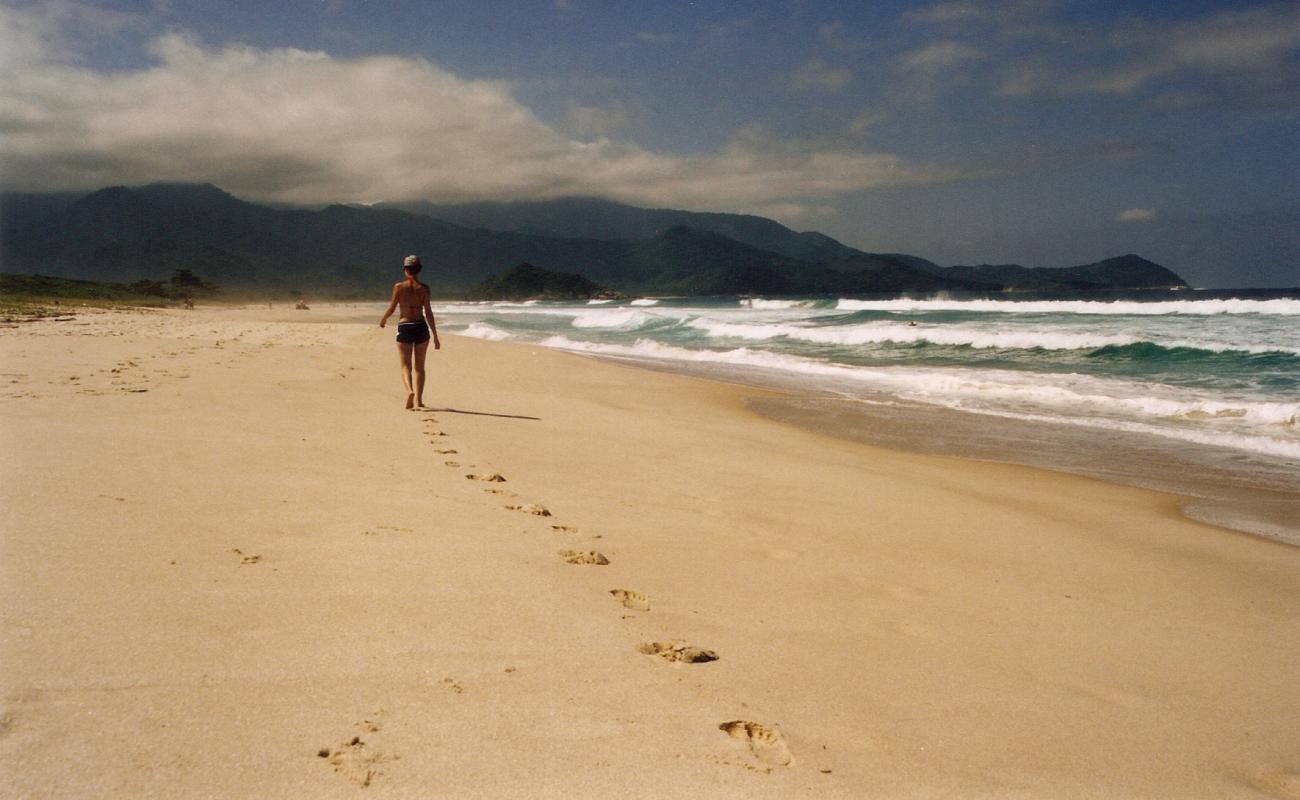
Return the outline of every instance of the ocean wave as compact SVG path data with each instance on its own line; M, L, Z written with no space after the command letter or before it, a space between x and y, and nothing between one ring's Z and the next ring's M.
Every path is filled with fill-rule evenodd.
M625 308L607 310L582 312L575 316L571 323L576 328L602 328L622 330L629 330L642 327L652 322L659 321L662 317L635 309Z
M882 322L835 326L813 326L789 323L735 323L703 317L687 321L687 326L704 332L711 337L744 339L758 341L780 338L830 345L901 344L927 344L984 349L1090 350L1089 356L1115 359L1185 361L1226 354L1274 357L1280 367L1300 355L1300 351L1271 345L1249 345L1212 341L1177 340L1161 344L1128 334L1100 334L1048 329L986 330L953 325L935 326Z
M782 337L802 341L831 345L894 344L918 344L922 343L979 348L1066 350L1090 349L1131 344L1140 341L1130 336L1086 334L1054 331L981 331L955 327L910 326L894 323L875 323L854 325L817 327L788 324L754 324L722 322L703 318L689 321L687 326L705 331L709 336L748 339L757 341Z
M616 301L613 299L591 299L587 301L587 305L604 305L613 303Z
M1300 299L1247 300L1241 299L1181 300L1144 302L1130 301L1028 301L975 299L971 300L930 299L860 300L842 298L837 301L835 308L846 311L919 312L936 311L1101 315L1191 315L1195 316L1237 314L1300 316Z
M1102 346L1087 355L1091 357L1121 360L1181 363L1233 355L1246 356L1254 367L1280 369L1289 368L1300 369L1300 350L1264 345L1239 345L1223 343L1184 341L1176 341L1163 344L1143 340L1127 343Z
M547 347L627 359L716 364L780 372L795 376L829 379L842 385L853 384L908 400L972 412L1004 415L1045 414L1064 420L1103 427L1119 423L1140 424L1196 435L1219 444L1289 457L1300 457L1300 403L1222 400L1202 396L1160 397L1160 387L1135 382L1079 375L1048 375L1000 370L853 367L804 357L747 348L724 350L694 350L641 339L630 345L581 342L556 335L540 343Z
M660 300L651 298L639 298L631 301L629 305L636 306L654 306L659 304Z
M524 301L494 301L489 304L495 308L506 308L529 307L538 305L541 301L539 300L528 300Z
M741 307L759 310L775 310L799 308L813 308L818 306L819 300L802 300L770 299L756 298L744 298L739 301Z
M464 330L456 332L458 335L493 341L504 341L514 338L513 334L509 332L486 323L477 322L470 325Z

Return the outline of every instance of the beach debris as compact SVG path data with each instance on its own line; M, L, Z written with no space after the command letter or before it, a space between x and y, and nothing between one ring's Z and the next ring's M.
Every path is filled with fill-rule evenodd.
M649 642L638 645L638 651L647 655L656 655L670 662L705 663L718 660L719 656L713 651L688 645L678 644L670 642Z
M572 526L558 525L552 525L551 528L554 531L564 533L577 533L578 529Z
M444 462L445 466L453 468L456 468L460 466L459 462L449 460Z
M570 564L593 565L607 565L611 562L604 555L596 551L589 551L585 552L570 550L560 550L559 554L565 562Z
M637 610L646 611L650 611L650 604L648 598L643 593L632 590L620 589L612 589L608 592L625 607Z
M498 473L485 473L481 474L475 473L465 475L466 479L471 480L490 482L506 482L506 479Z
M778 729L754 722L742 720L734 720L718 725L719 729L726 733L731 737L746 743L751 753L762 763L773 766L789 766L795 761Z
M544 507L536 504L531 504L522 506L516 505L510 505L506 506L506 510L519 511L537 516L548 517L552 516L551 512Z
M456 454L459 452L455 449L443 448L441 449L435 449L435 453L446 455Z

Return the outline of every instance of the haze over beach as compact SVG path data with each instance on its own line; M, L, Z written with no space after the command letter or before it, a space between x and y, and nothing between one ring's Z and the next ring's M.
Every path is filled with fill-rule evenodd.
M1300 261L1299 8L1293 3L837 2L650 3L95 2L0 2L0 767L7 797L772 798L1300 798ZM423 394L394 369L400 357L421 363L424 308L437 319Z

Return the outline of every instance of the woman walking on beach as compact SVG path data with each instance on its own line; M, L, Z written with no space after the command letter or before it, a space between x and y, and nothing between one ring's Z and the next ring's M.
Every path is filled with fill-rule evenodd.
M423 393L425 382L425 360L430 337L436 350L441 348L430 303L430 288L416 278L423 267L417 255L408 255L404 261L405 279L394 285L390 304L379 322L380 327L384 328L388 319L400 305L400 314L396 338L403 382L407 392L406 409L424 408Z

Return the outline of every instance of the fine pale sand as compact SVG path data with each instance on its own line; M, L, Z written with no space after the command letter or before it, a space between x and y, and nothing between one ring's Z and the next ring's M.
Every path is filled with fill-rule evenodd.
M1178 498L1032 469L882 451L762 419L744 407L760 391L603 363L545 350L448 336L430 359L430 413L405 412L392 337L348 308L100 313L0 329L2 469L0 794L15 797L900 797L1121 798L1300 797L1300 550L1179 517Z

